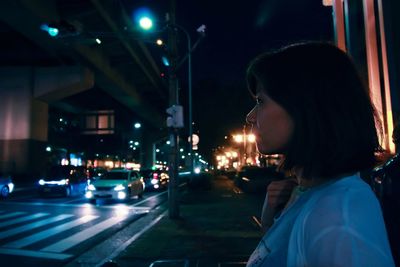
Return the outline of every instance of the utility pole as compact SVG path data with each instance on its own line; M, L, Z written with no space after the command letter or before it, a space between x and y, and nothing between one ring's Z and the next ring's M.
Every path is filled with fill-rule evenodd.
M179 142L178 129L175 127L170 127L169 130L170 147L169 160L169 182L168 193L169 215L170 219L175 219L179 218L179 205L178 176L178 160ZM167 16L168 30L168 55L170 63L169 72L169 106L171 107L178 104L178 92L177 69L177 33L175 28L176 18L176 0L170 0L170 12Z

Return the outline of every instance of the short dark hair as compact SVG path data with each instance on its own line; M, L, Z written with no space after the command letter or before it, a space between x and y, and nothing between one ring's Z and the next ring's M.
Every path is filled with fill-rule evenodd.
M332 44L327 43L312 42L291 45L274 52L260 55L251 62L247 71L247 81L250 92L254 95L258 84L269 96L286 110L294 121L294 131L284 155L283 169L289 170L295 167L302 167L304 178L332 178L345 174L368 169L376 164L376 152L382 151L376 126L380 125L370 98L367 88L363 83L352 61L347 54Z

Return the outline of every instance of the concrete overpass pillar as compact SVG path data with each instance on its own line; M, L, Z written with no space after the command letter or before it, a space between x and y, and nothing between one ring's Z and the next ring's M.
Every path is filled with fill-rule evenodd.
M88 85L94 84L87 81L87 75L83 75L81 68L44 68L22 67L9 67L5 68L0 68L0 171L12 173L17 179L32 180L36 179L39 172L45 167L47 162L45 147L46 147L48 138L48 104L67 96L89 88Z

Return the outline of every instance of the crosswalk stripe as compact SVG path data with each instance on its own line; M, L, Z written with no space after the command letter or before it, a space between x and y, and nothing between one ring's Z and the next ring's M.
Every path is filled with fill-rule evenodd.
M2 227L12 225L18 223L27 221L38 218L48 215L48 213L38 213L31 215L22 217L15 219L7 221L0 223L0 227Z
M42 249L40 251L56 252L60 253L94 236L107 228L108 228L116 224L125 219L125 217L120 216L122 217L113 217L109 219L95 225L83 231L62 240L49 246Z
M38 206L42 207L46 206L65 207L74 207L81 208L94 207L94 205L89 203L76 204L64 203L54 203L34 202L13 202L12 205L18 205L26 207L27 206ZM114 205L105 205L103 206L95 206L97 210L98 209L118 209L118 206ZM126 208L129 209L131 208L131 205L125 205ZM134 206L138 205L138 203L136 203Z
M88 215L80 218L76 220L62 224L44 231L26 237L6 244L2 247L13 248L21 248L37 242L52 236L54 235L70 229L76 226L86 223L95 219L99 217L97 216L92 215Z
M74 215L67 214L63 214L55 217L54 217L39 221L28 224L18 227L11 229L6 231L0 232L0 239L24 232L32 229L46 225L50 223L56 222L73 216Z
M10 249L0 248L0 254L14 255L21 256L25 256L41 258L45 258L59 260L64 260L69 258L73 256L74 255L66 254L51 253L36 251L24 250L20 250Z
M17 216L20 215L27 213L25 212L12 212L14 213L10 213L3 215L0 216L0 219L4 219Z

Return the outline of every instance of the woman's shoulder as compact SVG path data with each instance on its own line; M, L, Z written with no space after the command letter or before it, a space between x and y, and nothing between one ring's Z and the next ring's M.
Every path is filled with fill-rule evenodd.
M345 176L337 179L333 179L327 182L316 189L316 196L322 197L331 196L339 196L343 194L348 195L361 193L359 192L362 191L369 193L373 193L370 187L357 173L353 175Z
M375 195L368 184L363 181L358 175L353 175L333 181L317 190L311 195L305 209L306 217L311 220L318 220L324 221L329 224L336 224L338 225L347 224L349 219L357 217L361 220L364 219L368 220L371 216L375 216L381 213L379 203Z

